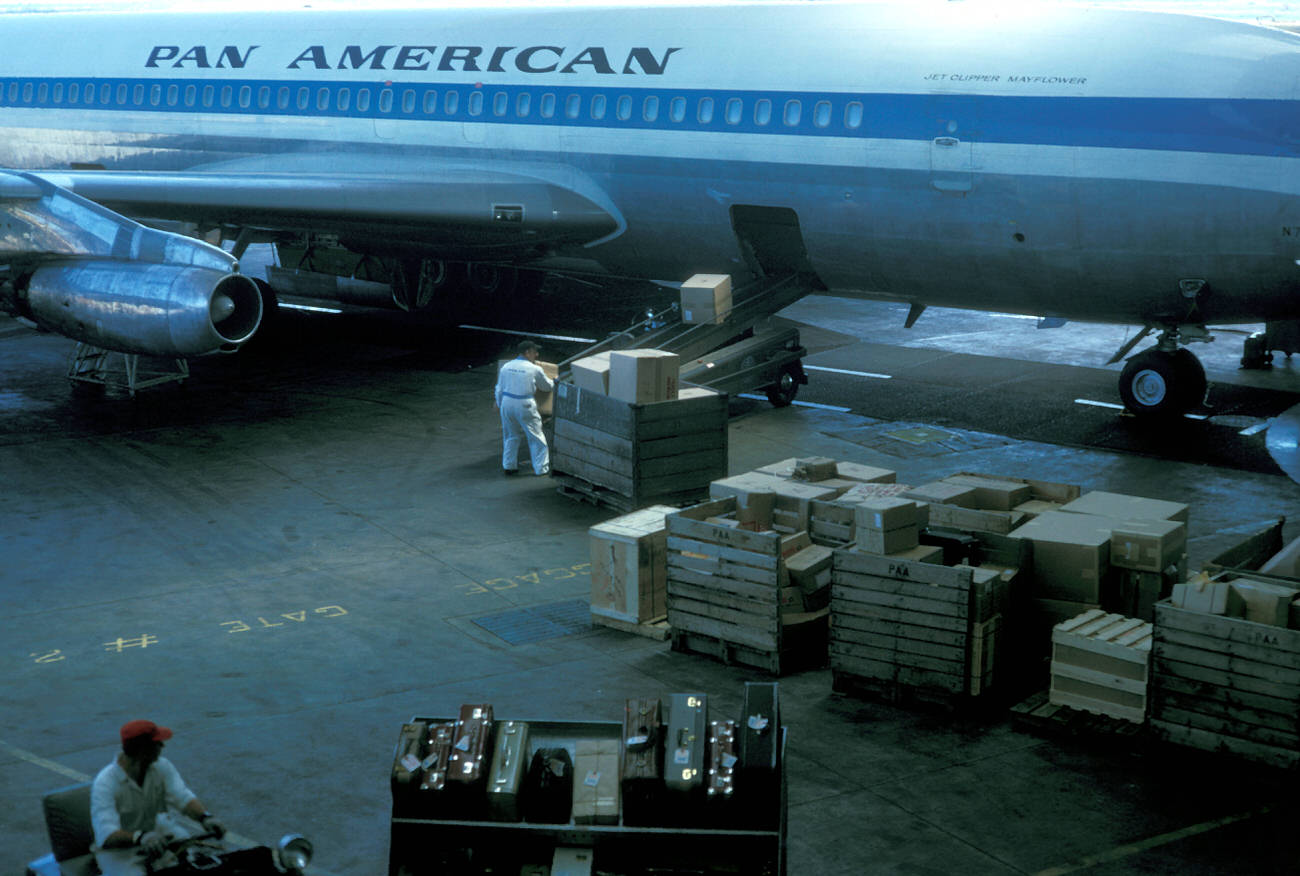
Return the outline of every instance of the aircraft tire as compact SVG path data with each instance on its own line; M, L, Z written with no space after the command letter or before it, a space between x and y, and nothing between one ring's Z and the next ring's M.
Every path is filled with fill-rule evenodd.
M1179 417L1204 400L1207 385L1204 371L1198 359L1184 348L1171 354L1153 350L1146 351L1129 359L1120 377L1119 392L1126 409L1137 416L1147 418Z

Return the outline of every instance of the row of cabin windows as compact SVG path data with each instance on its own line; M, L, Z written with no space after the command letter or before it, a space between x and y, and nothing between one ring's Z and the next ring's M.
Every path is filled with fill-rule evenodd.
M189 85L129 84L25 83L10 82L7 102L47 104L141 106L230 107L285 110L349 111L354 103L351 87L261 87L243 86ZM760 127L772 124L775 112L784 126L797 127L803 119L803 101L790 98L778 107L771 99L761 98L752 102L752 122ZM694 107L695 120L702 125L712 123L719 108L726 125L739 125L745 120L745 101L739 97L718 101L711 97L698 97ZM660 96L648 95L638 102L631 95L621 95L614 100L612 116L626 122L636 114L645 122L657 122L662 110ZM583 116L583 95L565 95L562 106L554 93L543 93L536 102L538 116L549 120L561 110L565 118L575 120ZM504 118L511 114L511 100L507 91L494 92L488 108L484 90L470 91L465 107L471 117L483 116L488 109L493 117ZM420 96L414 88L401 91L401 114L415 114L418 101L424 115L438 113L438 91L426 90ZM832 102L823 100L813 103L810 116L813 126L827 129L833 122ZM674 123L684 122L691 108L685 96L667 98L666 116ZM587 104L587 116L598 121L606 118L610 110L607 95L593 94ZM843 126L850 129L860 128L863 120L863 104L855 101L844 106ZM528 118L533 110L533 94L521 91L514 99L513 113L516 118ZM447 116L459 113L461 93L451 89L443 93L442 110ZM390 113L394 110L395 90L383 87L376 102L380 113ZM363 114L371 110L372 90L362 88L355 91L355 110Z

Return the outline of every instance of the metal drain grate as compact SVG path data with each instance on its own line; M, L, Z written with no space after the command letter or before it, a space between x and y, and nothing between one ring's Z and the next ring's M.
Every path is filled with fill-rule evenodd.
M590 607L587 601L579 599L509 610L472 619L473 623L511 644L522 644L583 633L591 631Z

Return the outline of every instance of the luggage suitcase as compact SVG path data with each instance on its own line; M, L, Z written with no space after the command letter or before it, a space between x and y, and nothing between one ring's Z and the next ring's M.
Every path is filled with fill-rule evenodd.
M572 818L576 824L618 824L620 779L619 770L619 742L613 739L578 739L575 749Z
M519 807L520 793L524 776L529 732L527 722L505 721L497 729L497 737L492 760L488 791L489 812L494 820L507 821L519 821L521 816Z
M423 722L411 722L402 725L395 751L391 780L392 793L395 802L408 797L415 786L419 777L428 730L427 724Z
M707 738L707 697L703 694L672 694L670 701L669 715L665 743L665 786L680 802L682 797L695 797L702 791L704 784L704 761ZM689 812L678 812L682 815L689 816Z
M757 825L764 824L779 813L781 727L777 683L746 682L743 709L738 728L739 736L739 748L736 781L738 797L742 799Z
M573 772L572 760L567 750L562 748L539 748L534 754L530 763L524 789L522 804L524 819L529 822L540 823L567 823L570 819L572 802Z
M491 704L462 704L455 727L454 738L446 780L463 785L471 785L485 780L488 766L487 762L492 742L493 720L493 710Z
M453 738L454 722L433 722L428 725L422 748L423 758L419 767L418 778L412 789L411 797L412 805L418 808L420 815L424 817L438 817L447 811L446 788L447 772Z
M633 824L653 824L658 798L664 787L664 736L662 702L657 698L635 698L626 700L623 745L622 792L625 823Z
M732 813L731 801L734 797L734 781L736 765L738 761L737 725L734 720L709 721L709 731L706 788L706 800L715 819L727 821Z

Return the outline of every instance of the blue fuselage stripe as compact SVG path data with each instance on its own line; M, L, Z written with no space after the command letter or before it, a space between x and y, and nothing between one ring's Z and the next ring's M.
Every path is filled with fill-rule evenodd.
M1271 99L990 96L986 95L685 90L581 87L318 81L0 77L0 108L145 113L330 118L523 125L589 129L675 131L925 141L948 136L963 142L1142 149L1264 156L1300 157L1300 101Z

